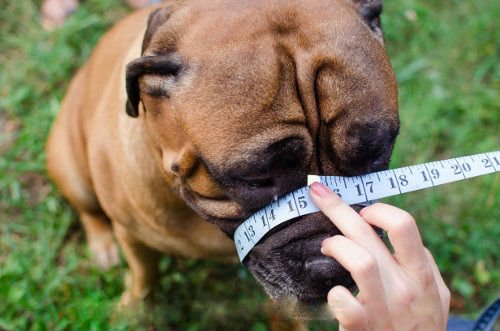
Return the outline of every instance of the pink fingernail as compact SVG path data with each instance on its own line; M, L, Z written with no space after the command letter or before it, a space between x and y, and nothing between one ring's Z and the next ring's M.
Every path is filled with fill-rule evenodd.
M318 196L323 198L326 197L332 193L332 191L326 186L318 182L315 182L310 185L310 189L312 192L314 194Z
M325 238L322 242L321 247L321 253L325 255L325 251L324 253L326 239Z

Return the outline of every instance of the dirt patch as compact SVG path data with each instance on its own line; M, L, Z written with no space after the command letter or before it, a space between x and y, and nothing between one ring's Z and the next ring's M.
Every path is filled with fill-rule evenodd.
M0 154L1 154L8 150L13 144L21 127L20 121L16 119L7 118L9 117L4 113L0 113Z
M18 178L23 188L26 193L25 199L28 206L34 206L44 200L50 192L51 188L46 177L38 173L31 172L27 172L22 174Z

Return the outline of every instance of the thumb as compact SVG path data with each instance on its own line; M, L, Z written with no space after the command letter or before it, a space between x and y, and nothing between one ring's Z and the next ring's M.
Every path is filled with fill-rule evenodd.
M340 286L335 286L328 294L328 303L335 318L339 321L340 327L339 331L358 330L365 330L367 325L367 321L364 308L361 304L346 287Z

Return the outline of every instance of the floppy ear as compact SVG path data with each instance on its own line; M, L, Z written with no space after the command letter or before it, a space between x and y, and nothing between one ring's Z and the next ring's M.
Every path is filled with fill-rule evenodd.
M143 53L148 46L151 41L153 35L161 25L162 25L167 21L171 14L171 10L167 7L168 8L160 8L153 11L149 16L148 20L147 27L143 40L141 53Z
M148 64L154 66L158 61L149 60L153 57L142 57L131 62L127 65L126 74L126 88L128 99L126 103L126 113L132 117L138 117L139 114L138 109L140 98L140 93L138 84L138 80L140 76L148 72ZM170 16L171 12L169 8L159 8L151 13L148 19L147 28L143 40L141 53L142 55L150 43L154 34L160 26L166 22ZM168 62L166 68L162 68L168 70ZM163 61L164 64L167 61Z
M128 64L126 68L126 90L128 98L126 105L126 111L129 116L134 117L139 117L138 107L140 99L139 78L144 75L151 74L167 76L175 76L181 71L181 62L179 58L172 54L169 55L145 56L135 59Z
M366 22L372 31L378 34L382 35L380 17L382 10L382 4L381 0L353 0L357 6L360 14Z

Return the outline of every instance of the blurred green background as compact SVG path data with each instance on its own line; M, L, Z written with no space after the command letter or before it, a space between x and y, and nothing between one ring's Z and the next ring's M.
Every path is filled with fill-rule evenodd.
M162 262L163 272L161 306L142 309L144 314L125 316L114 310L122 290L125 264L104 273L92 265L75 215L47 180L44 168L44 141L71 76L87 58L98 39L109 26L130 11L119 0L87 0L60 30L45 33L39 26L40 1L0 0L0 320L0 331L39 330L239 330L263 331L268 329L264 312L265 294L242 266L165 258ZM401 0L385 2L383 18L387 46L400 86L400 110L402 126L391 165L395 167L477 153L498 150L500 145L500 3L496 0L462 1ZM490 175L463 182L385 200L411 212L418 221L425 243L433 253L452 293L452 313L476 317L479 309L500 294L500 181L498 175ZM313 330L332 330L334 325L324 322L313 322Z

